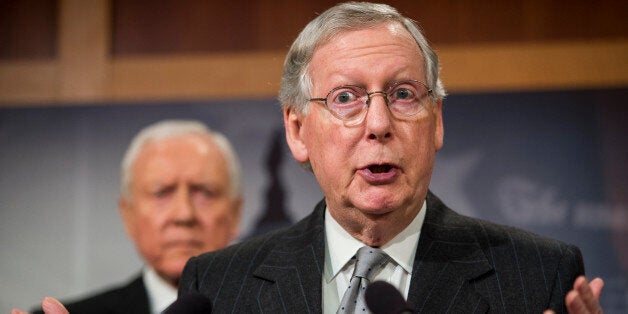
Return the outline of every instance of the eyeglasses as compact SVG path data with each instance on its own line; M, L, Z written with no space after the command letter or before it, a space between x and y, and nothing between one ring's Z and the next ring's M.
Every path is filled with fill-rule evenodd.
M354 85L346 85L337 87L333 89L327 94L326 98L312 98L308 101L320 101L324 102L327 109L337 118L341 120L348 126L352 126L361 123L366 115L371 100L371 96L375 94L381 94L384 98L389 109L395 117L401 119L417 115L424 107L422 100L428 95L432 95L432 90L428 88L425 84L416 80L408 80L394 83L385 91L378 91L368 92L365 88Z

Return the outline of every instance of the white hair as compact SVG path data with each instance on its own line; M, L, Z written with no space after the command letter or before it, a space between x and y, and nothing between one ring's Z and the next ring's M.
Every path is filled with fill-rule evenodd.
M121 163L121 173L120 190L121 196L128 200L131 199L130 187L133 179L132 167L143 147L146 143L189 134L198 134L208 136L218 147L226 161L230 179L230 197L234 199L240 197L242 193L242 176L240 164L236 154L231 144L225 136L218 132L210 130L206 125L201 122L193 120L164 120L152 124L144 128L133 138L126 151Z
M409 32L416 42L422 52L426 75L425 80L428 87L433 90L432 98L437 99L443 99L447 94L439 76L439 64L438 57L427 41L421 30L414 21L402 15L394 8L388 5L363 2L348 2L339 4L327 10L309 23L305 27L294 41L285 59L281 85L278 98L284 108L293 108L302 113L306 113L309 105L311 82L308 72L308 67L316 49L330 40L335 36L346 31L363 29L387 23L395 22L400 24Z

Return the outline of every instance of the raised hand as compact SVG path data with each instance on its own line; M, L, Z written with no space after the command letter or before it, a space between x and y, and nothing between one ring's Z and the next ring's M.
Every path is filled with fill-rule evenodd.
M54 298L50 297L45 297L42 301L42 308L45 314L69 314L66 308L59 301ZM18 309L12 309L11 314L28 314L28 312Z
M590 282L582 275L575 280L573 288L565 297L565 302L568 312L572 314L579 314L592 313L599 314L603 313L602 309L599 302L600 295L604 284L603 280L599 278L596 278ZM546 314L555 313L551 310L548 310L543 313Z

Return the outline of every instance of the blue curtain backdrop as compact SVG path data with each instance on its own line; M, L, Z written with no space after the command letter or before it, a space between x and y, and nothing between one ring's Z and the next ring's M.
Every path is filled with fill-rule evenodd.
M165 118L196 119L225 134L233 143L242 163L245 177L245 204L241 238L293 222L307 215L322 195L313 177L292 160L283 136L281 111L276 101L243 99L228 101L190 101L131 104L67 106L9 109L0 109L0 242L3 252L0 267L0 312L8 312L11 307L31 308L45 295L66 299L125 280L140 269L141 263L125 236L117 211L119 163L129 141L138 130L151 123ZM450 95L444 102L445 146L438 154L431 189L450 206L461 213L522 228L578 245L582 249L588 275L602 277L607 281L602 300L607 313L626 313L628 293L628 204L625 192L628 188L627 110L624 105L628 89L590 90Z

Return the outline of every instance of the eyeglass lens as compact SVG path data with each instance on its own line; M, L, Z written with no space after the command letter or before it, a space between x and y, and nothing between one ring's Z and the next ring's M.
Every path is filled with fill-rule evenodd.
M417 81L404 81L392 85L386 92L380 91L368 92L363 87L351 85L338 87L329 92L326 98L326 105L331 112L338 118L344 121L351 122L354 120L361 120L362 114L366 112L371 100L371 97L375 97L375 94L382 94L391 112L400 117L409 117L417 114L423 107L422 100L429 92L423 84Z

